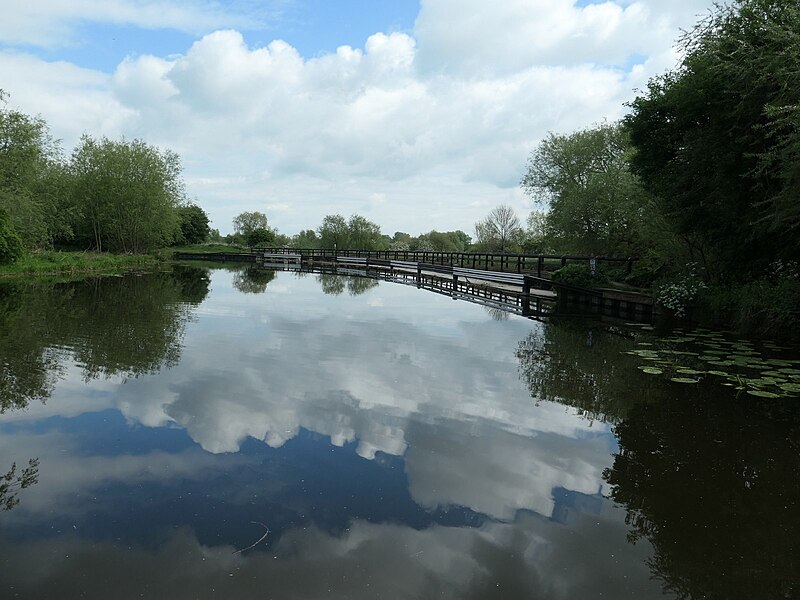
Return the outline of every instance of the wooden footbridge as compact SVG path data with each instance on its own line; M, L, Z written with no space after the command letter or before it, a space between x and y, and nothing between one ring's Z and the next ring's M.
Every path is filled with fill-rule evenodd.
M266 268L315 272L368 277L412 285L438 293L534 318L558 314L590 314L640 322L652 320L652 300L647 296L614 290L596 290L555 283L548 277L552 271L570 263L594 264L595 269L600 263L613 264L629 270L634 259L576 256L473 253L456 253L392 250L381 251L309 249L263 248L245 253L192 254L176 253L178 260L197 259L230 262L250 262Z

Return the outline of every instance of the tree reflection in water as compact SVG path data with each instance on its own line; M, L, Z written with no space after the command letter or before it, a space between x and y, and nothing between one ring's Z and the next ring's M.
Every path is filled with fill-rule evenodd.
M638 403L615 428L620 446L612 467L603 474L611 487L611 498L626 507L631 542L647 537L656 550L648 566L665 587L682 598L794 598L800 591L800 416L797 404L755 401L750 397L734 399L705 394L677 397L668 402Z
M638 359L624 353L633 345L615 329L549 322L520 342L516 351L520 374L536 400L554 401L577 408L589 418L612 422L619 445L612 467L605 470L604 479L611 485L610 498L626 508L630 543L647 538L655 549L647 565L666 590L682 598L791 598L800 594L800 406L795 399L756 400L751 396L736 397L733 391L708 381L692 387L641 374Z
M0 475L0 511L8 511L19 504L18 494L20 490L30 487L38 482L38 476L39 458L33 458L28 461L28 466L17 473L17 463L13 463L7 474Z
M234 274L232 283L234 288L243 293L259 294L265 292L269 283L274 280L277 271L255 267L248 267L246 268L237 270Z
M136 377L176 363L180 355L185 327L191 317L193 306L202 302L209 290L209 275L205 269L176 266L172 271L125 277L99 277L78 281L51 283L13 283L0 286L0 412L26 407L31 400L45 401L50 395L56 381L62 377L69 358L79 365L85 380L111 376Z
M341 295L345 290L352 296L358 296L378 286L380 281L367 277L349 276L323 273L317 275L317 279L324 294L329 295Z

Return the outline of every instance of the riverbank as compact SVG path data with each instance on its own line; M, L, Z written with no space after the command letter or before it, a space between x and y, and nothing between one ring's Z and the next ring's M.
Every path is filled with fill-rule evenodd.
M165 259L158 254L148 255L122 255L93 252L75 252L47 251L45 252L33 252L25 255L13 263L0 266L0 278L10 278L28 276L43 276L71 274L112 273L124 272L134 270L151 270L164 263Z
M159 250L151 254L117 254L86 251L44 251L27 253L12 264L0 265L0 278L12 278L26 276L42 277L56 275L89 274L96 273L111 274L132 271L157 269L170 260L176 251L199 253L234 252L237 248L225 245L203 245L199 246L173 247Z

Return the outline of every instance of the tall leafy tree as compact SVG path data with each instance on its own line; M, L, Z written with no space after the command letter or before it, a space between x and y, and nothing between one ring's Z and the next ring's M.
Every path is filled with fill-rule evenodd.
M189 203L178 208L178 212L180 220L180 243L191 244L199 244L204 242L210 237L209 218L206 212L200 207L193 203Z
M29 116L16 110L0 109L0 208L5 210L14 228L28 247L49 247L55 238L69 237L70 231L69 217L72 212L66 202L64 169L60 146L50 135L47 125L43 119ZM5 96L0 89L0 103L4 102Z
M168 150L162 151L139 140L127 141L95 140L89 136L84 136L72 156L70 168L73 179L73 189L77 205L81 213L80 230L86 240L98 250L107 250L125 252L143 252L169 244L176 237L179 227L177 207L184 201L184 191L179 156Z
M15 262L23 253L24 249L22 241L16 231L13 227L7 215L3 209L0 209L0 264L5 264Z
M356 249L367 250L375 250L383 247L383 241L379 225L358 214L353 214L348 221L348 235L351 246Z
M627 134L621 124L603 124L566 135L549 134L529 157L527 169L521 183L524 191L547 210L543 222L533 223L539 227L538 238L544 233L556 251L593 254L624 255L638 254L641 246L642 225L645 220L653 218L651 201L630 169L631 148Z
M299 233L292 237L290 244L293 248L304 249L318 248L320 243L317 233L312 228L307 230L301 230Z
M326 249L339 248L339 249L348 248L350 243L349 234L349 230L347 222L343 216L339 214L333 215L326 215L323 219L318 231L321 247Z
M625 121L637 150L632 164L648 189L659 197L665 213L682 235L695 237L707 263L721 265L729 277L749 277L775 259L797 259L800 255L800 108L800 5L782 0L737 0L728 5L718 5L680 41L684 57L680 67L650 81L645 92L631 103L631 112Z
M245 211L234 217L233 224L235 233L239 235L244 239L252 232L257 229L270 230L267 216L263 213L259 211Z

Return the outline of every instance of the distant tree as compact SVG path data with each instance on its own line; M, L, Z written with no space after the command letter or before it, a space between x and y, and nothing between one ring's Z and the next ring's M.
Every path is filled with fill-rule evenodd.
M534 210L527 216L523 247L526 252L541 254L545 254L551 252L552 248L548 233L547 212L539 210Z
M482 220L476 223L475 228L477 243L484 248L491 251L507 252L518 245L522 241L523 231L519 219L512 208L507 205L498 205Z
M356 249L367 250L375 250L383 248L383 239L379 225L358 214L353 214L348 221L348 236L351 246Z
M396 231L392 237L392 242L408 242L411 240L412 236L408 233Z
M178 211L180 219L180 243L189 244L200 244L206 241L210 237L209 218L203 209L196 205L191 203L179 207Z
M471 238L467 234L460 230L447 232L441 232L434 230L416 237L411 245L412 249L427 250L439 252L464 252L470 244Z
M347 222L342 215L336 214L325 216L318 230L320 241L320 247L328 249L337 248L341 249L349 247L349 230Z
M262 229L269 230L270 228L266 214L256 211L250 212L246 211L241 213L234 218L233 223L235 233L239 234L245 238L251 232L257 229Z
M259 246L270 246L275 244L275 234L272 230L259 227L248 232L244 237L246 245L251 248Z
M216 243L222 242L223 239L220 233L219 229L215 229L211 228L209 234L209 241Z
M299 249L309 249L318 248L320 244L320 240L313 229L302 230L292 238L290 243L291 247Z
M178 155L168 150L162 151L139 140L117 142L104 138L99 141L84 135L72 156L69 169L73 180L73 191L75 202L82 215L78 227L78 233L99 251L143 252L167 245L175 239L179 229L178 208L185 200L181 163Z

